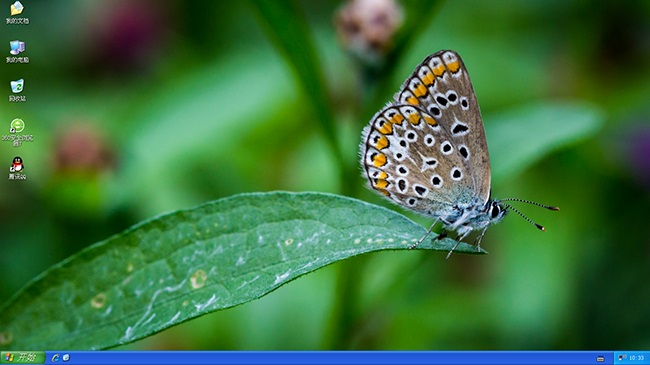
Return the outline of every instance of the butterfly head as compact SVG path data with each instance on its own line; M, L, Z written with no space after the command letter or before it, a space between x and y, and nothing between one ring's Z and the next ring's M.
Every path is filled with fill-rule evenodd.
M489 219L489 224L495 224L501 221L505 216L508 212L509 205L504 205L498 200L489 200L486 204L486 212Z

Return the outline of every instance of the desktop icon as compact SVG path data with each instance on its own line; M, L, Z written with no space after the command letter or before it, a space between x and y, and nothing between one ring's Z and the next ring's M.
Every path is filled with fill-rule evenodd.
M21 1L17 1L10 6L11 15L13 16L21 14L24 9L23 5L19 2Z
M54 354L51 359L52 362L58 362L60 358L60 356L57 352L57 354Z
M62 360L65 362L69 361L70 359L70 354L65 354L62 356Z
M14 134L15 133L19 133L23 131L25 127L25 124L23 120L19 118L15 118L17 119L12 120L10 127L10 133Z
M25 43L18 40L13 40L15 41L10 41L10 54L15 55L17 55L25 51Z
M20 80L12 81L10 82L11 88L13 93L19 93L23 91L24 83L24 79L18 79Z
M16 156L13 160L12 166L10 168L10 172L20 172L24 170L24 166L22 158L18 156Z

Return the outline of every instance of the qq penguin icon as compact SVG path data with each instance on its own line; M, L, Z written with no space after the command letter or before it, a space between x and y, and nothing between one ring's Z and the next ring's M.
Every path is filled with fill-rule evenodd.
M16 156L13 160L12 164L9 170L10 174L9 175L9 180L25 179L25 175L21 173L24 172L24 166L22 158L18 156ZM16 174L19 173L21 174Z
M22 158L18 156L16 156L13 160L12 167L10 168L10 172L22 172L24 169Z

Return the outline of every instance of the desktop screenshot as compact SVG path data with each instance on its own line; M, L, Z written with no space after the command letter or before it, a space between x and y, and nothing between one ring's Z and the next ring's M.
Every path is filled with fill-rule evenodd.
M205 0L1 0L0 13L0 153L0 364L650 364L650 231L647 226L650 191L650 7L647 1L595 2L364 0L218 2Z

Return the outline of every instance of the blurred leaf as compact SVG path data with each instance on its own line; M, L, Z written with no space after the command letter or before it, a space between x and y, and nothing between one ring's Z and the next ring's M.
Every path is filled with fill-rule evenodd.
M123 129L125 134L125 145L122 149L121 171L112 188L114 204L127 204L135 206L141 218L206 201L206 197L196 196L195 191L188 188L189 182L195 181L196 166L208 167L219 174L230 160L225 161L241 143L242 136L256 130L286 109L286 100L293 100L297 97L294 88L286 82L289 77L279 57L268 55L268 50L257 48L220 57L213 62L171 78L166 85L145 93L148 97L140 102ZM265 83L258 83L264 77ZM224 180L233 176L227 175Z
M0 337L3 348L46 348L91 349L106 348L131 342L192 318L214 311L231 307L256 299L300 276L337 261L372 251L406 249L424 234L424 228L393 211L357 200L329 194L275 192L239 195L215 201L198 207L161 216L137 225L120 234L98 243L56 265L32 281L0 310ZM457 243L449 238L434 243L425 242L418 248L448 251ZM476 247L462 242L454 252L477 253Z
M295 73L314 109L318 120L321 125L337 159L342 165L343 157L337 141L327 89L325 84L321 67L320 59L317 55L311 33L297 1L286 1L281 4L262 0L251 0L267 30L268 35L272 38L277 46L289 62Z
M603 116L598 109L588 104L578 103L545 103L525 106L508 112L490 117L485 124L492 165L492 176L495 181L505 179L530 166L552 152L564 146L584 139L596 133L603 124L604 120Z

